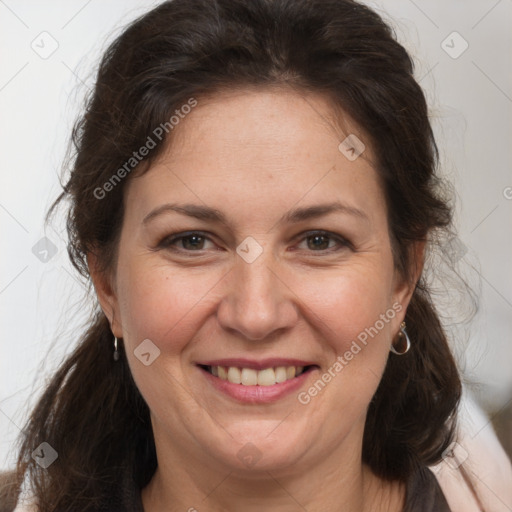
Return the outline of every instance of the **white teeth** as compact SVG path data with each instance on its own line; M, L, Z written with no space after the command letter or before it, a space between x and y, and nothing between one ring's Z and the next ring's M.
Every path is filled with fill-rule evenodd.
M275 372L276 382L279 383L283 382L287 380L287 374L286 367L277 367L275 370Z
M263 386L275 385L276 381L275 372L273 368L269 368L259 371L257 377L257 381L258 385Z
M253 369L243 368L241 372L241 383L244 385L256 385L258 382L258 373Z
M227 374L227 380L232 383L239 384L241 384L241 373L239 369L235 367L229 367Z
M208 368L211 374L221 379L236 384L241 384L247 386L269 386L284 382L300 375L304 371L304 366L290 366L286 367L282 366L274 368L267 368L259 371L254 369L233 367L213 366Z

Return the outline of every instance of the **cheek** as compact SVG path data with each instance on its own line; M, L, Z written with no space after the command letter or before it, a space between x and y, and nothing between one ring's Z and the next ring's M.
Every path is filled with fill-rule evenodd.
M214 268L204 269L194 268L180 269L172 268L167 264L134 257L125 261L120 259L117 278L120 313L125 343L134 348L145 339L149 339L171 354L180 351L201 327L201 322L206 320L209 314L213 314L222 298L219 294L222 288L223 272ZM376 324L380 317L390 309L391 284L390 273L385 271L382 258L376 258L377 264L366 261L339 269L312 273L306 276L293 272L287 276L297 298L304 306L303 314L308 322L324 332L326 338L338 354L344 352L353 340ZM388 323L381 327L381 322L377 325L380 335L388 330Z
M391 303L391 281L388 275L376 266L373 272L369 266L363 274L359 269L347 270L336 276L331 275L314 285L307 283L301 287L302 296L308 297L309 318L318 332L328 355L316 381L298 396L300 403L311 409L311 414L322 424L326 438L337 440L348 432L355 422L365 417L368 405L378 386L389 356L389 346L395 317L401 309L401 305ZM336 414L331 411L342 411L342 417Z
M317 318L317 324L337 354L341 354L350 348L352 341L358 339L364 341L366 332L366 341L381 339L387 339L390 335L392 320L396 314L396 310L392 306L392 279L379 262L374 265L365 265L363 270L356 265L324 276L318 276L313 280L303 279L299 293L304 303L311 312L311 318Z
M118 292L121 320L126 343L133 349L144 339L149 339L162 349L169 353L178 353L198 329L198 314L204 315L204 309L211 303L215 287L220 277L217 272L198 272L194 269L175 270L164 263L154 263L134 258L118 268Z

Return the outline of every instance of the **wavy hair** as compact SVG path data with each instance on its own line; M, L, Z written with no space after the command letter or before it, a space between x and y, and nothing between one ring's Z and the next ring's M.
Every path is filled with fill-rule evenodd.
M108 200L97 200L98 191L163 122L190 98L234 88L280 86L322 94L364 129L375 155L387 205L395 266L405 279L411 279L414 262L413 245L419 241L432 242L434 234L451 227L451 209L437 176L438 156L424 95L413 75L413 61L383 19L373 10L353 0L172 0L161 4L129 25L105 52L85 111L75 126L72 139L74 150L70 175L57 202L70 201L67 219L70 258L78 271L88 279L87 253L96 252L106 273L113 269L124 210L123 191L135 173L144 173L165 146L163 138L134 171L109 191ZM121 362L115 363L112 357L112 334L107 319L97 305L97 314L69 357L53 377L33 411L21 437L17 471L18 485L26 474L41 512L98 510L125 480L142 489L151 479L157 463L148 407L135 385L121 347ZM461 390L459 374L425 280L419 279L405 317L414 348L401 358L391 356L368 410L363 443L363 461L382 479L404 481L417 469L438 462L453 437L455 413ZM30 453L42 442L49 442L59 453L58 461L44 471L35 464Z

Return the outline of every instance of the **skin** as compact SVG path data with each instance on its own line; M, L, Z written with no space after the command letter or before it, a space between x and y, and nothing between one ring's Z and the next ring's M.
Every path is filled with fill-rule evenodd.
M98 297L115 335L123 340L131 372L150 409L159 467L142 494L145 511L262 511L399 511L404 501L404 486L382 482L361 461L362 439L367 407L378 385L415 284L403 280L394 270L384 196L374 167L370 144L356 161L349 161L337 148L349 132L365 141L365 135L346 115L341 121L345 132L333 121L333 107L321 96L280 89L246 89L198 99L198 104L174 130L172 142L147 172L131 179L125 191L125 211L116 266L108 276L101 274L92 254L89 262ZM196 366L197 361L229 357L292 357L315 362L318 366L301 390L306 390L342 356L361 332L396 304L402 308L308 405L302 405L295 392L271 404L241 404L213 389ZM144 222L149 214L167 203L187 203L214 208L225 214L225 222L202 221L173 211L159 214ZM342 211L297 222L278 222L291 209L337 202L362 211L363 217ZM160 356L147 367L134 356L134 349L147 338L160 349ZM253 263L247 263L235 250L250 235L264 251ZM259 460L249 468L236 454L249 442L256 447ZM161 244L171 234L199 230L208 238ZM323 240L315 245L314 230L326 230L334 235ZM348 239L349 245L337 243L336 235Z

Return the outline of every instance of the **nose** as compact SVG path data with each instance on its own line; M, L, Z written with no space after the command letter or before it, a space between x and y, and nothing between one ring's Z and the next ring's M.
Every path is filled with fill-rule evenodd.
M227 289L219 305L217 315L220 325L225 329L253 341L265 340L292 327L297 322L298 316L294 293L280 273L278 265L273 264L272 257L264 252L256 260L250 263L237 256L233 271L229 273L229 279L227 283Z

